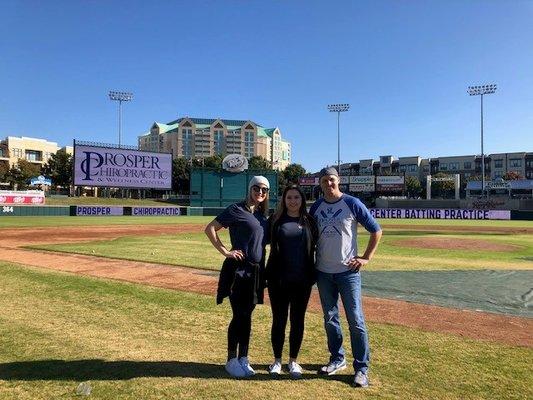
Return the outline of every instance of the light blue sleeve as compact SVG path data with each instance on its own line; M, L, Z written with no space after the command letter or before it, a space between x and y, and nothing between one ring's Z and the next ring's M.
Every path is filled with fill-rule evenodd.
M345 201L352 211L358 223L360 223L368 232L373 233L380 231L381 227L365 205L357 198L350 196L345 196Z

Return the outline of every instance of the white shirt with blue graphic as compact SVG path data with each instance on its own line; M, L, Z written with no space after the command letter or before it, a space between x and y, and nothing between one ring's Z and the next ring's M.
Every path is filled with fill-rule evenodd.
M309 213L316 219L319 230L319 237L317 247L317 263L316 267L319 271L329 273L341 273L351 269L346 265L352 258L357 256L357 223L359 223L368 231L372 233L381 230L380 226L363 203L359 199L349 195L343 194L339 200L333 203L329 203L322 198L316 201L312 206Z

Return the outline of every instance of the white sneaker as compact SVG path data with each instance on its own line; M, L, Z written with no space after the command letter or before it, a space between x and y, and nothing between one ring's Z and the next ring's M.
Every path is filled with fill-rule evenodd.
M282 365L280 361L275 360L269 367L268 370L271 375L280 375L282 371Z
M249 376L248 377L255 375L255 372L249 363L248 357L240 357L238 361L245 374L245 376Z
M289 373L292 378L297 379L301 378L303 371L302 367L296 362L294 361L290 361L288 364Z
M226 365L225 366L225 370L233 377L237 378L241 378L246 376L246 372L245 371L242 367L238 359L236 357L227 361Z

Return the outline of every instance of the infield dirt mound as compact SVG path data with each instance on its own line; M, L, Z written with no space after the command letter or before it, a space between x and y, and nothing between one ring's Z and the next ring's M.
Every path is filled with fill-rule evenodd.
M216 292L217 280L217 273L189 268L112 259L82 255L46 252L20 249L19 246L48 243L63 243L130 236L198 232L205 226L196 224L180 225L149 226L76 227L8 229L0 231L0 260L54 270L143 284L172 289L183 290L212 295ZM364 297L363 301L367 320L380 323L388 323L437 332L443 332L479 340L486 340L529 347L533 347L533 319L440 307L402 301ZM310 311L320 312L320 302L315 290L310 301Z

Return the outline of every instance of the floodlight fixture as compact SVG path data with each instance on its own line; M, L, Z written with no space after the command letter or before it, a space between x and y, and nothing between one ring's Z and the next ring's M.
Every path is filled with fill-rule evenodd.
M337 123L338 131L338 150L337 167L339 175L340 175L340 162L341 164L340 157L340 113L342 112L346 112L350 109L350 105L346 103L341 103L343 104L330 104L327 106L329 111L331 112L335 112L337 113L338 125Z
M496 84L487 84L489 85L469 86L467 92L472 96L479 95L492 94L496 92L497 86Z
M349 104L332 104L328 105L328 110L331 112L345 112L349 110L350 106Z
M133 94L129 92L117 91L109 91L109 99L113 101L118 101L118 146L121 147L122 115L122 102L132 101L133 97Z
M481 168L481 174L482 180L481 191L483 197L485 194L485 165L484 148L483 115L483 96L489 94L494 94L498 86L495 84L484 84L486 85L469 86L467 91L470 96L480 96L481 112Z

